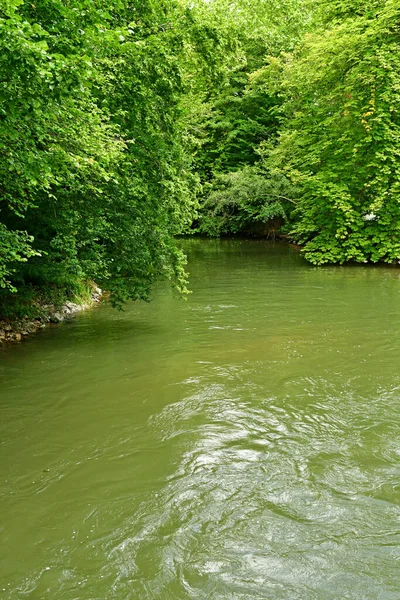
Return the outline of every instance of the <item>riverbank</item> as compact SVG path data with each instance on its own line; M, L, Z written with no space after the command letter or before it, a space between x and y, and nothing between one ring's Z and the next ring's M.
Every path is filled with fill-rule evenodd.
M45 328L47 325L60 323L71 318L79 312L86 310L96 305L101 300L102 291L99 287L93 286L88 299L76 302L68 301L61 305L47 304L40 306L40 314L35 318L27 317L23 317L19 319L11 320L8 319L0 320L0 345L16 342L20 342L30 336Z

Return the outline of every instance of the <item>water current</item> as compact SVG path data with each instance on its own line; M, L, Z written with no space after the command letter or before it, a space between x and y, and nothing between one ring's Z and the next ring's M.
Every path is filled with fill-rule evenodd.
M188 253L191 291L187 300L179 299L164 283L157 288L152 303L130 303L122 313L105 306L79 314L72 322L51 327L30 339L0 352L0 599L13 600L279 600L400 600L400 415L400 270L393 268L362 266L316 268L305 263L294 248L260 241L210 241L194 239L182 242Z

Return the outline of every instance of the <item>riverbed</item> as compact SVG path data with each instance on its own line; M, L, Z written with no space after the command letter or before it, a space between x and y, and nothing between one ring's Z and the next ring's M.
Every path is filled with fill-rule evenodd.
M400 600L399 540L400 462L399 422L400 388L400 270L392 268L364 266L316 268L307 264L296 250L283 244L259 241L194 239L181 242L188 253L191 294L183 301L165 284L158 285L151 303L130 303L122 313L104 305L0 352L0 597L9 600L255 600Z

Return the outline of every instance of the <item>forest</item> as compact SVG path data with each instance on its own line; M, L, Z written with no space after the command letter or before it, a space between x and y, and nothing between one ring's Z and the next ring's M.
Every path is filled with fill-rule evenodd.
M400 8L397 0L73 0L1 0L0 9L0 315L4 318L36 313L40 304L85 297L92 281L108 292L113 305L121 308L128 299L148 299L154 282L166 277L181 294L187 290L185 258L179 246L179 235L200 234L210 236L237 235L279 237L299 245L304 259L315 265L384 262L396 265L400 260Z

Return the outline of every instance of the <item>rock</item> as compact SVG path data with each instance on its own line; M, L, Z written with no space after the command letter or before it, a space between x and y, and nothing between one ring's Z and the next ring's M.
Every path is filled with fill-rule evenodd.
M97 302L99 302L102 294L102 290L98 286L94 286L91 293L91 297L92 301Z
M75 303L68 301L68 303L67 301L63 307L63 309L70 313L75 311L77 306Z
M32 323L27 323L29 324L25 327L25 331L29 334L35 333L37 331L38 325L34 322L30 322Z
M99 301L103 291L97 286L93 286L92 291L90 295L91 301L82 304L78 304L74 302L68 301L61 307L56 310L56 306L50 304L37 306L38 311L41 315L32 320L26 317L18 321L15 321L11 324L6 321L0 321L0 344L4 342L20 341L25 337L36 332L40 329L45 328L47 323L60 323L69 319L69 317L92 306Z
M86 307L86 305L82 305L68 301L65 304L62 308L64 314L68 315L72 315L82 310Z
M55 323L59 323L63 321L64 319L64 315L60 312L56 312L50 316L50 322Z

